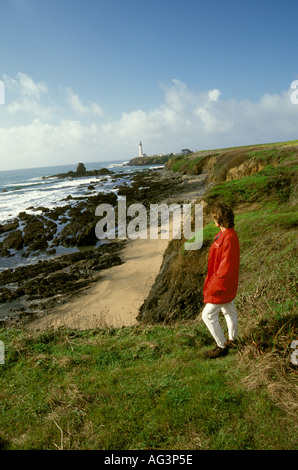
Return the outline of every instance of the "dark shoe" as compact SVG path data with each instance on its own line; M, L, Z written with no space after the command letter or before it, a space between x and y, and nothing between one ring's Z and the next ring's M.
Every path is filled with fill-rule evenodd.
M233 340L230 340L228 339L225 344L226 346L227 347L231 349L233 349L237 348L237 339Z
M217 346L217 347L212 350L208 351L204 353L205 357L210 358L215 358L223 356L226 356L228 353L229 349L227 346L223 348Z

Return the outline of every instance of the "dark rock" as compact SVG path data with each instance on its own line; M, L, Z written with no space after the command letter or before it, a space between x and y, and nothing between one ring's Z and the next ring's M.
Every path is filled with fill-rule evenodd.
M54 177L52 176L59 178L73 178L85 176L97 176L115 174L110 170L106 168L102 168L97 170L86 170L86 169L83 163L79 163L77 167L76 171L70 171L66 173L62 173L51 176L44 178Z
M5 225L0 224L0 234L3 233L13 230L15 230L17 229L19 225L19 222L16 218L13 222L11 222L4 224Z
M17 250L21 249L23 245L23 241L22 232L21 230L15 230L17 231L10 232L3 241L3 249L5 250L13 249Z
M87 262L86 267L86 268L94 271L98 271L104 269L117 265L122 264L122 260L121 260L120 256L116 255L117 254L112 255L108 254L104 254L102 257L93 259Z
M101 193L91 196L84 200L79 202L76 206L70 208L68 212L68 222L62 229L59 237L55 243L59 240L59 244L60 244L66 247L81 246L93 246L98 241L95 232L95 228L97 221L95 215L95 211L97 206L102 203L110 204L114 207L117 202L117 196L113 193Z
M47 218L49 218L53 220L58 220L60 216L65 215L65 214L71 207L71 205L69 203L68 205L62 206L57 207L50 210L47 214Z
M96 226L95 222L91 223L84 229L79 233L76 239L76 245L79 246L91 246L96 244L97 240L97 238L95 232L95 226Z
M183 244L184 240L173 240L169 244L164 256L162 265L148 296L141 307L137 319L143 323L158 323L162 322L168 324L183 319L187 320L196 318L203 305L202 292L207 266L207 262L209 247L205 245L199 250L183 252Z
M85 175L86 171L85 165L82 163L78 163L77 167L76 172L78 176Z
M41 206L40 206L35 209L36 211L49 212L50 210L51 209Z
M24 228L23 232L23 236L24 246L28 247L28 250L31 251L45 250L48 246L47 237L47 231L42 220L37 217L29 215L29 217L26 217L27 223Z
M12 255L9 249L3 247L3 243L1 241L0 244L0 257L8 257L12 256Z

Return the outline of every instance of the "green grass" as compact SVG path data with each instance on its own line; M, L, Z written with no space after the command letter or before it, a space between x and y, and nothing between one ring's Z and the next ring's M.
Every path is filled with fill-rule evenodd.
M55 332L34 333L16 329L2 331L1 337L6 347L6 362L0 369L1 399L1 435L3 448L14 449L176 449L289 449L294 448L293 422L268 397L265 391L246 390L242 383L244 372L240 367L237 351L232 351L226 358L215 361L205 360L202 355L204 350L210 348L210 338L201 322L178 325L174 327L156 326L126 328L108 331L99 330L80 332L61 329Z
M250 176L242 177L244 178L214 184L203 199L210 205L220 202L224 202L232 207L244 203L251 203L265 201L267 205L271 202L278 204L286 203L290 198L297 172L297 168L292 166L287 168L279 167L275 168L269 165L265 169Z
M171 162L170 160L171 170L175 172L180 172L191 173L196 165L201 161L204 159L205 155L204 154L197 156L192 154L190 155L172 157Z

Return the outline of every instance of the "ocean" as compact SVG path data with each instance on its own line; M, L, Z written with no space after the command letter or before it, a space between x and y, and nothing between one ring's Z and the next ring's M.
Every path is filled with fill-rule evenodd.
M129 184L135 172L158 167L156 166L126 166L127 161L117 160L115 161L108 161L84 163L86 170L97 170L103 168L108 169L114 173L100 176L88 176L72 178L60 178L53 175L75 171L77 165L64 165L5 171L0 171L0 224L12 223L21 212L37 215L40 213L36 208L43 207L51 209L69 204L76 204L76 198L99 193L117 192L116 187L125 183ZM0 271L34 262L49 256L45 253L37 256L32 255L27 259L22 256L22 250L14 251L13 257L0 257ZM68 252L74 250L57 247L56 254ZM0 243L7 234L0 231ZM67 196L74 198L66 201Z
M0 171L0 225L15 218L21 212L25 210L30 213L30 207L37 207L42 206L50 209L62 205L66 205L64 199L68 196L76 197L81 195L86 192L86 185L95 182L97 191L106 192L113 191L115 185L122 184L129 174L144 168L143 167L125 166L126 161L116 161L84 163L87 170L94 170L103 168L107 168L118 175L116 182L113 175L104 175L100 177L95 176L76 178L59 178L52 176L57 174L66 173L70 171L76 171L76 165L64 165L5 171Z

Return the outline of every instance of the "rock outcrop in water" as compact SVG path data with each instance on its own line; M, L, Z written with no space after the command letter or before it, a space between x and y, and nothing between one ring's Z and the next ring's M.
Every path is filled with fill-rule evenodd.
M49 177L51 178L55 177L60 178L73 178L89 176L95 176L112 175L115 173L114 172L106 168L102 168L97 170L86 170L86 169L83 163L78 163L76 171L71 171L64 173L60 173ZM48 177L43 177L46 178L50 178Z
M82 163L78 163L76 171L77 175L85 175L86 171L87 171L84 164Z

